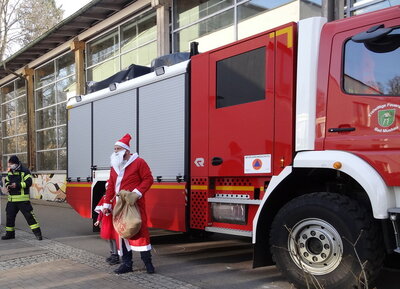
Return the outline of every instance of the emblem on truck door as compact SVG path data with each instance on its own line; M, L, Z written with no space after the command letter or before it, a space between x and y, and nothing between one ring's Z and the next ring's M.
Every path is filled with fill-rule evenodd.
M378 121L380 126L384 127L388 127L392 125L394 121L395 117L395 111L394 109L391 109L387 110L382 110L378 111Z
M380 105L376 107L369 113L369 117L370 117L373 124L375 117L376 119L377 126L374 127L374 131L381 133L386 133L398 130L399 126L394 124L396 124L396 113L399 108L400 110L400 104L387 103L386 104Z
M198 167L204 167L204 158L196 158L194 162L194 164Z

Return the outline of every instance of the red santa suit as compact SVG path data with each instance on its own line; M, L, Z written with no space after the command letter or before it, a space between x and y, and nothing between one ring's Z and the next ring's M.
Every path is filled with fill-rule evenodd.
M135 154L131 155L128 161L121 168L113 166L111 169L103 207L108 209L111 208L111 202L117 193L123 190L131 191L133 193L137 193L140 198L136 201L141 215L142 221L142 226L139 232L135 236L130 239L123 239L117 235L116 242L119 249L119 254L122 255L121 242L125 242L127 250L142 251L147 251L151 250L150 238L148 229L146 225L147 223L147 217L145 209L145 194L149 189L153 183L153 177L149 167L146 162ZM116 197L116 202L118 202L118 197Z
M101 222L100 223L100 236L102 239L109 240L116 239L116 235L117 235L113 225L112 218L112 213L106 214L105 215L102 211L105 198L106 197L102 197L97 205L94 211L99 214L98 215L97 221Z

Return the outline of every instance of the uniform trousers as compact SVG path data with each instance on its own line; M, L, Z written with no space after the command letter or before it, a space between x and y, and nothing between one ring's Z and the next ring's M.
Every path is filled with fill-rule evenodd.
M32 230L39 228L39 224L35 217L34 213L33 212L33 208L30 201L23 201L21 202L8 202L6 206L6 227L10 229L14 229L16 216L19 211L21 211L25 218L28 224Z

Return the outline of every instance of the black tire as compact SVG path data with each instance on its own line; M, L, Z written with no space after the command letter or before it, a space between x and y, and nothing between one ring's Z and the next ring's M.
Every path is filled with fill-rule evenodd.
M385 253L382 239L379 228L370 213L356 202L345 196L331 193L312 193L295 198L288 203L279 211L274 220L271 229L270 236L271 252L276 265L285 277L298 288L350 289L367 287L359 279L364 280L361 267L352 244L360 237L355 248L357 253L364 264L364 270L367 276L368 288L373 288L373 284L378 276L383 263ZM314 286L311 280L313 275L322 287Z

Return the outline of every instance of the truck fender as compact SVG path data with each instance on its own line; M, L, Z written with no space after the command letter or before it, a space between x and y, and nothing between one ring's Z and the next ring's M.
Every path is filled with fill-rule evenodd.
M255 245L257 238L257 227L261 213L265 204L272 193L277 187L281 183L291 174L293 168L317 168L334 169L333 165L336 161L341 163L341 168L338 170L343 172L350 176L361 185L367 194L372 208L374 218L379 219L384 219L388 218L388 208L396 207L395 193L393 188L387 186L382 178L376 170L368 163L359 157L351 153L340 151L331 151L305 151L297 153L295 157L293 166L287 166L278 176L273 176L270 183L266 189L264 197L258 209L253 222L253 232L252 241Z
M263 207L268 198L274 190L282 181L286 179L286 177L290 175L292 171L292 167L287 165L279 175L275 176L273 176L267 188L266 189L264 196L261 202L253 221L253 230L252 241L254 245L256 242L257 226L259 218L260 215Z
M330 150L328 151L306 151L298 153L295 158L293 167L298 168L321 168L334 169L333 164L336 162L340 162L341 166L338 170L344 172L358 182L368 195L373 212L373 216L377 219L384 219L388 217L387 209L396 206L395 198L395 194L392 187L388 187L380 175L371 165L361 158L354 154L347 152Z

